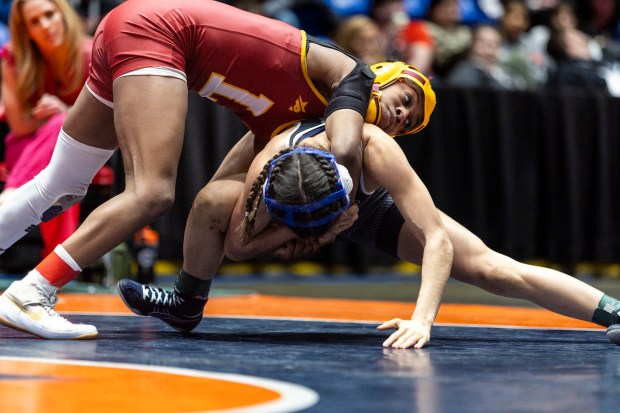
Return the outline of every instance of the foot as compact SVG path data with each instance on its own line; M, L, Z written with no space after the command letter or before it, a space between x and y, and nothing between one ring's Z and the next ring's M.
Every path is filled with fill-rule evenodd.
M176 289L171 292L138 283L131 280L124 279L119 282L117 287L120 295L127 307L132 310L135 314L154 317L159 319L175 329L182 332L189 332L197 326L202 319L204 307L208 298L199 298L179 293Z
M12 328L36 335L42 338L51 339L88 339L96 337L98 332L95 326L83 324L73 324L55 312L54 308L58 300L56 293L57 289L53 287L48 288L35 284L22 281L14 281L0 298L0 323Z
M610 342L611 342L617 345L620 345L620 324L613 324L607 329L606 334Z

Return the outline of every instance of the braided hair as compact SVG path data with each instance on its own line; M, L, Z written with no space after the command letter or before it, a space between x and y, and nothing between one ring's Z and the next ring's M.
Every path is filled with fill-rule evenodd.
M295 205L308 205L325 198L339 189L338 173L332 164L327 158L315 153L301 153L297 152L285 157L282 157L296 148L286 148L276 154L264 167L254 182L246 202L246 211L244 219L238 229L243 242L247 243L252 239L257 210L263 197L263 189L267 195L282 204ZM327 216L345 208L348 203L348 198L342 198L311 212L295 212L295 221L309 223ZM327 231L333 220L321 225L301 226L290 226L293 231L301 238L320 236ZM284 217L285 212L274 208L270 213L279 219ZM269 175L269 187L262 189ZM273 165L271 164L280 157L282 158Z

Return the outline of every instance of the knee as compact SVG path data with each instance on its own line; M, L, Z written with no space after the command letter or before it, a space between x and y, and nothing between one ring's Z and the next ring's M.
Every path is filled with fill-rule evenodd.
M34 185L35 185L43 196L50 199L55 202L61 198L67 198L62 201L71 205L81 200L87 193L89 184L85 179L84 182L76 184L70 180L55 174L47 168L45 168L33 178Z
M197 195L194 200L192 207L192 212L195 216L215 218L220 218L228 221L239 196L243 189L243 185L236 182L229 181L225 182L221 181L214 181L205 186Z
M165 187L157 187L159 188L150 190L147 188L135 191L135 195L137 199L137 205L151 221L160 217L171 209L175 198L175 192L173 188Z
M211 184L209 184L202 189L201 189L195 198L193 202L192 209L201 214L205 214L206 213L213 210L219 205L219 196L218 198L216 188Z
M489 250L488 253L478 259L473 268L472 273L478 286L494 294L505 296L509 296L519 289L521 284L523 283L523 279L518 269L517 263L512 259L501 254Z
M486 290L494 289L499 283L498 281L503 272L502 268L503 266L500 254L498 254L485 247L484 250L477 251L477 253L464 256L456 255L453 264L453 277L461 281L477 286Z

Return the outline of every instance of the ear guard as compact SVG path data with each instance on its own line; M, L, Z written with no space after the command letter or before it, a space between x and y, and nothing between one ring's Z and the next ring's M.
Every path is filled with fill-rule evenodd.
M271 162L266 182L263 188L263 199L269 214L278 220L291 227L316 227L321 226L330 222L341 214L350 205L349 192L347 186L352 187L342 182L352 181L345 167L337 163L333 154L316 149L307 147L298 147L292 151L282 155ZM319 200L309 204L299 205L283 204L268 195L271 182L271 176L274 166L281 160L296 153L302 153L319 155L327 159L336 172L338 179L336 191L325 197ZM320 209L329 204L342 200L343 198L346 202L345 206L323 217L309 221L298 221L295 216L297 213L311 213ZM275 211L281 211L285 215L277 214ZM341 176L346 172L346 177Z
M436 104L436 96L431 86L429 79L422 74L418 69L413 66L400 62L383 62L375 64L370 67L376 76L365 121L377 125L381 119L382 111L380 103L381 95L381 90L387 87L400 79L407 79L421 88L424 99L424 116L422 122L403 133L406 134L412 134L420 131L427 125L429 121Z

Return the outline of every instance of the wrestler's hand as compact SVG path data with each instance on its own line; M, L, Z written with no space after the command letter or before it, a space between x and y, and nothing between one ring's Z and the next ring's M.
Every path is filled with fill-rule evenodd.
M336 239L337 235L351 227L358 218L359 206L354 203L348 208L342 214L336 218L333 225L329 228L327 232L319 237L318 236L318 241L321 246L328 244L332 242Z
M412 347L419 349L425 346L430 340L430 332L431 326L424 326L417 322L410 320L404 320L397 318L385 322L376 328L379 330L396 329L398 330L393 333L384 341L383 346L401 349L404 349Z
M32 111L32 115L34 118L39 120L46 119L56 114L61 113L67 112L69 110L69 106L62 101L61 99L54 95L48 94L44 94L37 102Z
M289 260L298 259L316 253L321 247L316 238L300 239L293 240L288 242L283 246L277 249L273 254L280 259Z

